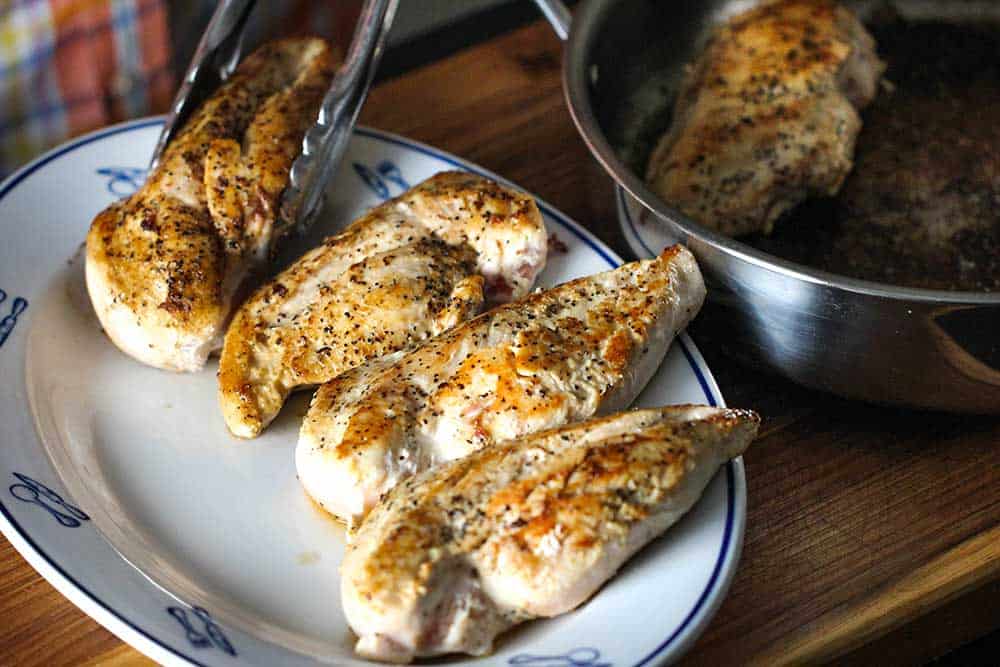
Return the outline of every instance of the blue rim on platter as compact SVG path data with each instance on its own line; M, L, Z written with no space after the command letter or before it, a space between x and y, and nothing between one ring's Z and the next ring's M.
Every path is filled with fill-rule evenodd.
M70 574L31 537L0 497L0 528L24 558L79 607L120 637L149 654L149 649L155 649L151 657L172 657L198 666L204 663L145 629L103 600ZM678 626L669 629L661 643L647 655L636 663L636 667L651 663L670 649L679 649L678 640L686 647L697 638L697 633L686 633L699 618L704 622L720 602L731 579L742 545L742 516L737 513L737 503L745 504L745 485L742 460L726 464L726 516L722 540L711 575L696 602ZM128 122L91 133L54 149L36 159L7 178L0 186L0 202L26 178L52 161L86 145L113 135L162 124L161 117ZM358 135L418 152L459 168L510 184L506 179L435 148L389 133L359 126L355 131ZM542 200L536 198L543 213L585 244L611 267L619 266L623 261L604 246L590 233ZM704 361L685 333L675 339L697 379L708 405L725 405L717 387L703 371ZM157 587L150 579L149 586Z
M617 208L622 227L623 234L634 252L638 257L654 257L656 254L643 238L629 210L624 191L621 187L616 185L615 192Z

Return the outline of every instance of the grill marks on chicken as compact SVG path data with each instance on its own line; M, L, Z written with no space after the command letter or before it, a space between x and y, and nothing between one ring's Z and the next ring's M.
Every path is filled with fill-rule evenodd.
M351 522L363 517L384 493L411 474L466 455L489 444L623 408L631 403L658 367L676 333L687 325L702 305L706 290L692 254L676 245L654 260L635 262L601 274L575 280L493 310L447 332L410 351L393 354L350 370L318 389L303 424L296 453L298 476L309 494L328 511Z
M648 164L647 179L658 195L698 222L730 237L758 231L768 233L780 215L811 195L835 195L851 168L855 140L862 124L858 111L872 100L885 65L878 59L873 38L849 11L830 0L779 0L768 2L735 17L718 29L681 86L670 131L661 139Z
M365 214L341 233L327 239L263 287L239 308L226 335L219 371L220 402L229 430L242 437L254 437L276 416L291 390L325 383L353 367L432 337L480 313L484 300L484 287L493 299L524 296L545 264L546 234L541 215L532 198L475 175L461 172L443 172Z
M356 650L366 658L400 661L458 651L479 655L488 652L496 635L524 620L565 614L591 597L632 555L671 526L693 506L722 463L742 454L755 436L760 419L752 412L695 406L678 406L624 413L499 444L404 481L385 496L354 533L341 569L342 598L348 621L360 638Z
M103 328L119 348L143 363L172 370L197 371L220 341L234 295L251 269L262 262L284 231L276 220L277 204L305 130L313 123L336 64L330 48L320 39L294 39L267 44L245 59L219 90L196 111L161 156L160 164L137 194L113 204L95 218L88 235L86 268L88 291Z

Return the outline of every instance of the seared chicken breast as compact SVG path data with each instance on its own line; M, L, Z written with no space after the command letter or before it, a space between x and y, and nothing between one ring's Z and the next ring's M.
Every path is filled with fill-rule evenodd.
M743 453L755 436L760 419L752 412L696 406L679 406L629 412L507 441L407 479L387 494L355 531L341 567L342 602L349 623L359 637L356 652L368 658L405 663L415 657L461 652L479 655L490 652L495 636L519 622L566 613L585 602L637 551L668 529L694 505L720 466Z
M278 200L287 183L290 165L300 148L302 136L315 119L334 70L335 60L329 47L319 39L296 39L269 43L245 59L230 78L192 116L166 148L157 167L137 193L108 207L94 219L87 239L86 278L91 301L106 333L121 350L148 365L179 371L199 370L211 351L219 347L235 294L251 270L264 261L277 240L287 231L277 221Z
M499 307L434 338L416 349L395 353L348 371L318 388L301 430L295 458L299 478L308 493L326 510L352 523L362 518L384 493L408 476L447 461L460 458L487 445L626 407L632 402L659 365L676 333L687 325L702 305L706 289L693 255L681 246L672 246L656 259L627 264L611 271L579 279Z
M545 264L547 236L541 215L532 198L476 175L462 172L443 172L368 212L344 231L328 239L261 288L239 308L226 335L219 370L220 403L229 429L238 436L254 437L277 415L290 392L297 388L319 385L366 361L420 342L478 314L484 301L484 286L494 301L524 296Z
M755 232L769 233L780 215L811 195L835 195L851 168L855 141L862 123L858 111L874 98L884 65L876 55L874 39L848 10L829 0L779 0L765 3L731 19L713 35L700 59L693 65L679 93L671 127L651 156L646 180L661 197L698 222L730 237Z

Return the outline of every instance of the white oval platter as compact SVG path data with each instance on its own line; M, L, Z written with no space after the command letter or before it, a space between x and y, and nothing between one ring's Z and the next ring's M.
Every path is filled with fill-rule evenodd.
M86 613L150 657L164 664L243 665L371 664L357 659L339 603L338 566L343 550L343 529L312 506L295 479L293 448L308 396L296 397L261 438L247 443L228 436L217 407L214 360L202 373L181 376L144 367L120 354L102 334L83 289L80 246L94 214L138 186L163 121L147 119L112 127L75 140L37 159L0 185L0 527L8 539L36 570ZM675 659L694 641L722 600L739 558L745 519L745 479L741 460L722 469L693 511L663 537L644 550L587 604L563 617L528 624L500 639L492 656L444 661L451 665L530 665L580 667L659 664ZM459 168L496 176L440 151L394 135L358 127L329 193L324 215L311 232L286 250L286 260L372 205L441 170ZM684 402L723 404L721 395L695 345L683 334L638 402L647 406ZM564 249L553 253L539 284L549 285L616 266L621 260L589 233L544 202L539 202L549 229Z

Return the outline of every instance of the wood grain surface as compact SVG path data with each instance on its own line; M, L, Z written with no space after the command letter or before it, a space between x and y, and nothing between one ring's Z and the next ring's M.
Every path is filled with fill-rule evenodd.
M811 663L838 659L859 664L921 662L1000 627L997 598L1000 575L1000 419L921 414L848 402L808 391L739 366L719 354L717 340L726 333L695 326L692 334L708 360L730 405L757 409L766 418L762 435L746 455L749 511L742 561L729 593L713 622L683 662L694 665ZM559 72L561 48L546 26L538 22L383 84L373 91L361 122L441 147L508 177L585 224L624 256L628 254L614 219L610 184L591 158L573 126L563 103ZM44 581L0 537L0 665L138 665L150 662L80 612Z

